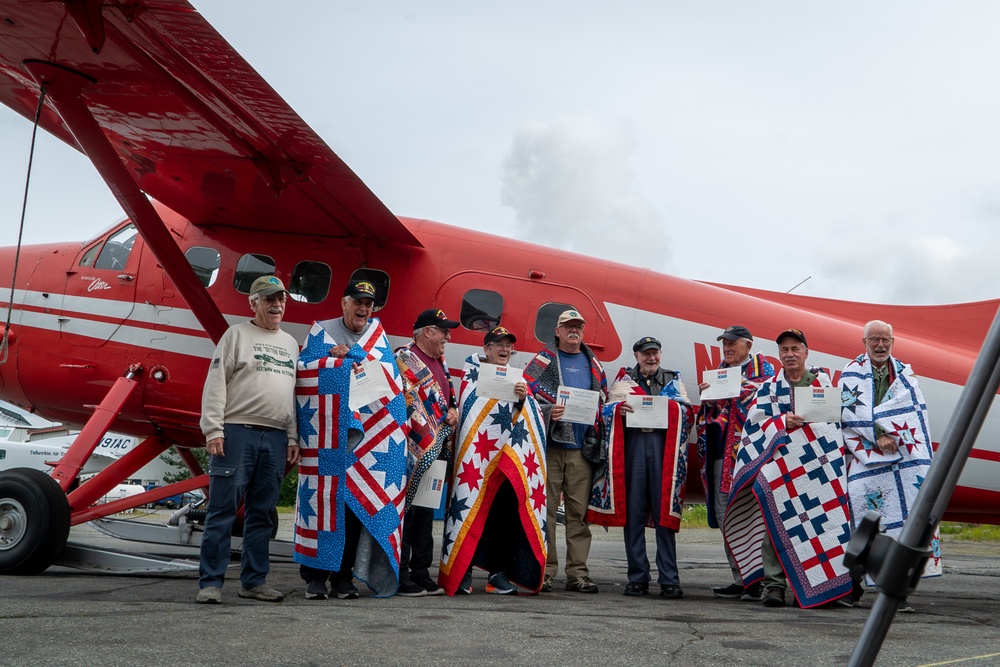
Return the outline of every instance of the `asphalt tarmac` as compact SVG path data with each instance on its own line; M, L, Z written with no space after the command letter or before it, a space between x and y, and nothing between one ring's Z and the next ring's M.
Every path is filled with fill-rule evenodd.
M361 585L361 600L305 601L303 585L291 560L273 559L269 584L287 594L279 604L238 599L238 569L232 569L221 606L195 605L196 575L130 576L85 573L55 566L38 577L0 577L0 666L93 665L152 666L307 665L685 665L700 667L742 665L846 665L871 606L873 594L866 595L864 607L803 610L792 607L771 610L755 603L714 599L710 587L727 583L728 571L717 530L682 530L677 541L684 599L666 600L654 595L639 598L623 597L626 568L620 530L595 529L589 565L600 594L566 593L562 574L553 593L515 597L484 594L485 573L476 570L473 596L372 599ZM876 664L890 666L960 665L974 667L1000 664L1000 545L944 541L944 577L923 581L911 601L917 613L898 614ZM128 543L105 537L86 525L73 528L70 541L196 559L194 549Z

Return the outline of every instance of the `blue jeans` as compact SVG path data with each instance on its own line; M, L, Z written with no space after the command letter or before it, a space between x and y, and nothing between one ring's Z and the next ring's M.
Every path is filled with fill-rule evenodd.
M252 428L239 424L224 424L224 456L212 456L208 472L210 479L209 491L210 497L201 547L199 587L222 587L230 559L231 535L240 502L244 502L244 525L240 581L244 589L264 584L269 570L269 543L273 527L268 513L276 504L285 467L288 439L285 430Z

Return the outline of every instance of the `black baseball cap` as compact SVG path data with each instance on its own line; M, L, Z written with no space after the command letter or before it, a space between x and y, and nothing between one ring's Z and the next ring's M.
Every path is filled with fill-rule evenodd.
M446 329L452 329L459 326L459 322L448 319L443 310L437 309L429 309L419 313L412 328L417 329L427 326L434 326Z
M717 341L720 341L724 339L731 341L742 339L746 339L753 340L753 336L749 330L745 327L740 325L733 325L728 327L727 327L723 333L717 337Z
M344 289L344 296L350 297L355 300L359 301L364 298L375 299L375 288L373 284L367 281L353 281Z
M508 330L504 327L498 325L485 334L484 339L484 345L497 341L503 338L509 338L512 344L516 342L516 337Z
M661 342L652 337L644 337L635 342L632 348L634 353L654 348L657 349L662 349Z
M778 346L785 337L792 337L797 339L807 347L808 345L805 335L800 329L790 328L779 334L775 340Z

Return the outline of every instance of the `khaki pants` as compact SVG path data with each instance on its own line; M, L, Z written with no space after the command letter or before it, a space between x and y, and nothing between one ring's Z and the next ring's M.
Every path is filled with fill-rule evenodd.
M584 522L592 484L592 466L583 456L581 449L565 449L550 444L546 454L547 468L547 552L546 574L554 577L558 571L558 557L556 539L556 515L560 493L563 494L565 513L566 545L566 559L565 572L568 581L589 575L587 561L591 544L591 532L588 524Z

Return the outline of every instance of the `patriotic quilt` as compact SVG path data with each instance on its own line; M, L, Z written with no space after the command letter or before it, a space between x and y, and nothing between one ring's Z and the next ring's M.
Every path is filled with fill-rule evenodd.
M850 593L852 586L850 574L842 560L850 535L850 518L846 487L846 459L840 425L836 423L807 423L790 431L786 428L785 415L794 412L793 389L781 370L774 379L762 385L748 414L734 471L733 487L723 526L724 536L736 558L745 586L763 578L760 541L769 534L790 586L802 608L819 606ZM811 369L817 376L812 386L831 386L828 375L819 369Z
M848 469L848 488L853 520L858 521L867 511L874 510L882 516L881 525L890 536L898 536L913 504L931 463L932 450L927 407L915 376L909 365L890 357L889 361L892 381L881 403L874 407L875 384L870 359L867 354L862 354L848 364L841 375L840 386L843 405L842 424L846 449L850 454ZM942 575L940 536L936 531L931 542L932 556L927 563L923 576L929 577ZM897 453L883 454L876 445L875 424L897 441Z
M602 446L605 452L604 463L595 473L586 519L590 523L606 526L624 526L626 521L625 460L625 437L624 414L620 409L629 395L647 395L645 391L629 374L628 369L622 368L619 372L609 391L608 403L602 409ZM660 524L675 531L680 529L688 461L687 435L690 429L693 410L684 392L681 378L678 373L659 393L672 399L668 405L668 427L665 432L661 495ZM655 527L651 513L647 518L647 526Z
M487 569L486 558L481 540L494 497L504 480L511 484L518 504L510 510L517 512L522 533L507 536L515 545L512 564L505 570L508 579L526 589L536 591L541 587L546 557L546 487L544 423L536 401L529 395L519 409L515 403L477 396L480 362L479 355L472 355L465 362L459 398L461 414L459 435L456 444L455 468L447 507L438 580L449 595L453 595L471 564Z
M338 344L318 322L313 325L298 361L296 392L301 459L299 466L294 541L294 561L319 569L339 572L345 544L345 506L357 516L363 527L353 574L370 588L376 597L392 596L398 587L401 529L406 483L406 403L401 391L400 378L388 340L380 322L373 318L365 334L342 360L327 355L330 348ZM377 360L395 394L354 411L348 409L349 381L354 363Z

